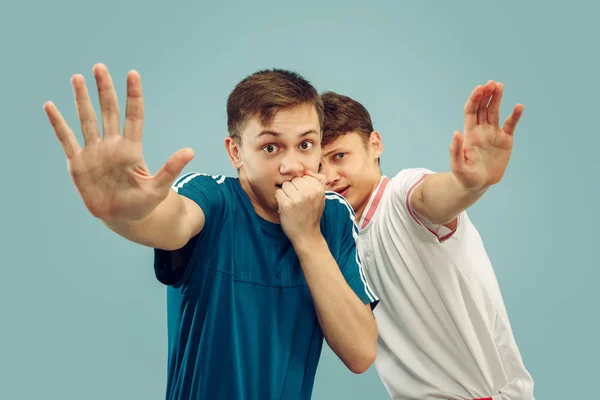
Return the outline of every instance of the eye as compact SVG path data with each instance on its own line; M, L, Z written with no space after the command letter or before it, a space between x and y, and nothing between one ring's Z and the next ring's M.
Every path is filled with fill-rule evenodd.
M318 170L318 172L321 172L323 168L323 167L322 163L319 163Z
M346 153L339 153L335 154L334 158L337 160L342 159L344 156L345 158Z
M262 150L269 154L273 154L278 148L276 145L272 144L268 144L263 147Z
M313 147L313 143L310 141L303 141L299 146L300 149L303 150L308 150L312 148Z

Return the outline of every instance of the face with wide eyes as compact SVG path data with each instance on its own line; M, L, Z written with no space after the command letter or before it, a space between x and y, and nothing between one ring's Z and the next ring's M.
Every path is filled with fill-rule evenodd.
M361 133L355 132L349 132L340 136L322 148L322 154L320 172L327 177L326 185L328 190L337 192L346 198L358 216L366 206L373 190L378 183L381 177L378 160L383 150L378 132L374 132L368 137Z
M321 138L320 125L317 113L313 105L302 105L279 110L267 124L262 125L257 115L246 124L242 134L241 144L237 144L232 138L226 138L226 146L233 165L239 172L240 183L250 198L258 215L272 222L278 222L277 203L275 197L275 191L285 182L304 175L305 170L317 173L321 154L320 142Z

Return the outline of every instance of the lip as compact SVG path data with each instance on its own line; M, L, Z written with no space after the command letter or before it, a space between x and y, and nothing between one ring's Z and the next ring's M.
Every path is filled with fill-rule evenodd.
M332 190L339 194L345 197L348 191L349 187L350 186L347 186L339 188Z

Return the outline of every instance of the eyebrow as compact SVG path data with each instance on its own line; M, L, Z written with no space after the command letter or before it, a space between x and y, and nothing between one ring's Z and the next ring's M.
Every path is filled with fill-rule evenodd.
M281 133L276 131L266 130L262 130L257 136L257 138L267 135L276 137L280 137ZM311 129L299 135L301 137L303 137L312 134L317 134L317 132L313 129Z
M323 153L322 156L322 157L326 157L334 153L339 153L343 149L338 147Z

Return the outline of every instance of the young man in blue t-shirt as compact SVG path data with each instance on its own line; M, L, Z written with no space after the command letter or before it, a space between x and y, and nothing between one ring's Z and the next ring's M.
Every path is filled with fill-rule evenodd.
M315 89L298 74L282 70L259 71L240 82L227 99L229 137L225 141L228 155L239 177L212 176L196 173L180 175L194 154L189 148L176 152L154 176L147 170L142 153L143 100L139 73L128 73L126 114L123 135L120 134L117 96L105 65L94 66L102 116L103 136L99 134L95 115L82 75L75 75L72 80L85 146L81 148L62 116L50 101L44 106L67 158L70 175L89 211L115 232L129 240L155 249L155 271L157 279L168 286L168 368L167 399L310 399L323 338L350 370L360 374L374 362L377 330L371 310L379 301L367 283L354 245L357 231L351 206L337 193L326 193L318 174L324 105Z

